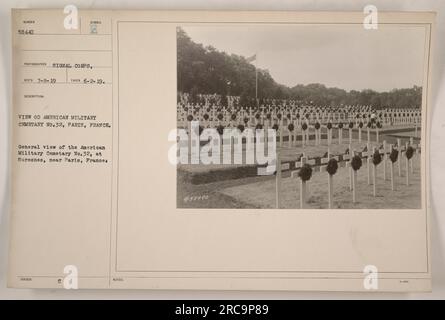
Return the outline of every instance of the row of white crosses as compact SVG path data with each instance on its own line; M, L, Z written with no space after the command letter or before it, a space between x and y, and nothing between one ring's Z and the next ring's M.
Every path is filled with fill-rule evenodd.
M369 105L352 105L330 106L325 105L323 106L315 106L311 104L307 107L310 107L320 109L333 109L341 111L344 110L352 111L356 113L369 111L373 111L373 107ZM272 108L301 105L303 102L299 101L284 99L260 99L259 102L262 106L263 105L271 106ZM218 94L198 94L197 96L207 104L210 101L221 101L222 96ZM415 112L416 108L411 108L407 106L409 108L394 108L396 107L382 109L387 112L396 113L401 115L412 112ZM187 93L180 93L180 102L185 103L189 102L191 94ZM237 96L227 96L228 99L234 101L239 102L241 97Z
M256 127L260 126L266 130L272 127L279 128L277 134L279 137L279 147L283 146L284 129L287 133L289 147L292 147L297 140L299 135L301 135L301 142L303 147L309 144L310 133L312 128L315 135L315 145L321 145L322 132L326 127L327 139L327 145L333 144L332 135L332 131L335 130L331 120L324 124L319 122L319 115L317 114L315 119L316 121L312 126L309 119L298 114L296 116L290 109L284 118L281 113L272 112L267 114L263 112L257 113L253 116L253 109L246 110L242 109L238 115L231 113L229 108L218 111L216 104L205 109L200 107L197 112L193 112L193 104L190 109L184 110L180 119L183 127L187 128L187 122L198 119L204 128L221 126L228 127ZM349 134L349 143L352 144L352 127L358 128L358 142L362 143L362 131L365 123L355 117L355 125L353 121L347 123ZM369 123L366 124L367 136L367 142L371 143L371 135L370 131L374 130L376 142L379 143L379 132L382 124L378 122L373 129ZM338 132L338 142L342 145L343 135L343 123L337 124ZM416 132L414 136L417 136L417 124L415 127ZM245 122L243 126L239 123ZM283 125L286 121L287 126Z
M197 96L200 100L204 102L204 105L208 105L213 102L220 102L221 100L221 95L217 94L198 94ZM177 102L181 102L183 104L188 104L191 99L191 94L183 92L179 94L179 101ZM230 101L238 101L240 97L236 96L227 96L229 102Z
M276 120L276 115L279 114L285 115L290 114L293 120L296 118L296 112L302 112L308 115L307 119L312 122L317 121L324 123L331 121L337 122L342 121L362 121L366 122L370 119L372 115L377 116L379 121L384 125L391 125L420 123L420 113L418 109L394 109L394 108L377 111L368 106L355 106L327 107L301 106L297 107L295 105L273 105L261 106L261 108L242 108L237 110L243 112L242 117L248 116L252 119L252 115L261 112L272 113L273 120ZM225 107L212 103L201 105L185 104L181 102L178 105L178 117L183 119L190 114L197 116L202 115L210 109L212 110L210 117L214 120L216 109L223 113L229 113L234 109L231 107ZM199 115L195 114L193 110L199 110Z
M368 179L368 185L371 184L370 173L372 167L373 172L372 176L373 176L372 182L373 186L373 195L376 196L376 167L381 161L383 166L383 180L387 181L387 163L389 159L390 171L391 189L395 191L394 182L394 165L397 161L398 169L398 176L401 177L402 173L402 159L405 155L405 169L406 185L410 185L410 172L413 173L413 160L412 160L414 149L414 142L411 136L410 143L406 142L404 147L401 142L401 138L397 139L397 145L395 146L390 143L388 151L386 141L383 141L382 150L383 155L379 153L380 151L375 148L372 151L369 144L367 144L367 151L362 154L367 157ZM416 152L420 151L419 145L417 145ZM380 155L380 159L378 158L378 154ZM373 165L370 165L372 161Z
M292 123L287 126L286 129L288 133L288 139L289 147L292 147L294 142L296 142L299 134L298 133L297 128L300 128L302 145L304 147L309 144L310 129L313 128L314 130L315 141L315 145L322 145L322 135L323 127L320 123L316 123L311 127L307 121L304 121L299 127L297 123ZM333 130L335 130L331 122L325 126L326 130L327 142L328 146L334 143L333 140ZM375 134L375 141L379 144L379 133L381 126L377 125L376 128L372 129L367 125L367 142L370 143L371 141L371 135L370 131L373 130ZM340 124L337 129L338 129L338 143L340 146L343 142L343 132L344 128L342 124ZM352 127L350 122L348 125L348 136L349 144L352 144L353 138L353 124ZM279 129L280 143L280 148L283 144L283 125L279 125ZM358 142L361 143L362 141L362 127L358 125ZM270 126L266 126L267 129Z
M298 124L290 123L287 128L288 132L288 145L290 148L294 146L298 138L299 134L295 128ZM307 122L303 122L300 128L301 132L301 142L303 148L309 144L309 126ZM321 145L321 137L322 129L321 125L314 125L315 133L315 145ZM284 135L283 133L284 129L284 125L279 125L278 128L273 126L272 127L277 129L277 133L279 141L279 146L282 147L284 143ZM330 124L327 125L327 136L328 146L333 143L332 136L332 130L334 130ZM266 125L264 133L264 138L265 144L267 147L269 136L268 138L268 133L269 125L266 121ZM342 143L343 135L343 128L342 125L339 129L338 140L339 145L343 144ZM353 127L349 126L349 144L352 145L352 128ZM187 122L187 129L189 134L191 131L190 126L192 119L190 118ZM376 142L379 143L378 132L379 128L376 128ZM370 140L369 127L368 128L368 145L370 144ZM361 142L360 135L361 137L361 128L359 128L359 142Z
M284 107L284 109L280 108L271 110L264 110L267 108L261 108L261 110L257 110L253 108L244 109L244 108L236 110L236 118L238 122L243 121L246 117L248 120L248 124L251 125L268 121L271 126L274 123L284 123L288 124L294 120L295 120L299 123L304 120L309 123L313 124L315 123L326 124L329 122L337 123L343 121L336 118L335 113L328 112L319 110L315 112L308 111L308 107L294 108ZM211 120L209 121L216 121L217 116L222 115L222 121L227 122L231 121L234 109L227 107L220 107L215 104L212 104L208 106L191 105L184 105L180 103L178 105L178 121L185 121L190 115L196 120L203 121L205 116ZM362 120L354 116L354 113L349 113L348 116L352 115L352 117L344 117L349 119L348 122L355 122L356 126Z
M366 157L368 185L371 185L371 169L372 173L373 196L376 197L377 193L377 166L383 162L383 180L387 181L387 174L386 170L388 157L390 161L390 169L391 189L395 191L394 174L394 163L398 162L398 168L399 176L401 176L401 166L402 158L405 157L406 181L408 187L410 183L410 173L413 174L413 163L414 147L413 138L410 138L410 143L406 142L404 150L399 138L396 146L390 145L390 152L388 153L386 141L383 141L383 156L378 148L371 148L368 143L366 152L362 152L362 156ZM312 175L312 168L315 164L315 159L308 159L303 152L301 159L295 162L295 168L300 170L292 170L291 177L293 178L298 176L300 179L299 197L300 201L300 208L305 208L307 199L307 185ZM350 145L347 153L342 155L342 160L346 162L349 174L349 189L352 194L352 202L357 203L357 171L362 167L362 159ZM325 157L321 158L321 163L320 172L328 172L328 207L333 209L334 176L338 169L339 157L331 154L329 147ZM276 190L276 208L279 208L281 203L281 183L282 177L281 172L283 169L278 151L277 153ZM416 146L417 153L420 150L419 145Z
M263 107L261 111L251 108L247 109L239 109L236 111L238 121L244 120L247 116L249 125L257 124L259 116L259 122L264 124L265 121L269 121L270 124L282 122L280 116L288 123L296 120L299 125L301 121L306 120L310 123L326 123L329 121L339 122L340 121L346 121L348 117L341 118L337 118L335 113L317 110L317 112L309 111L306 107L300 108L279 108L270 110L270 106L267 111ZM223 117L222 121L227 122L231 120L232 113L234 110L232 108L220 107L214 104L207 106L202 106L190 104L188 105L178 104L178 120L184 122L190 114L196 120L203 121L203 117L206 115L212 121L216 121L217 114L222 114Z

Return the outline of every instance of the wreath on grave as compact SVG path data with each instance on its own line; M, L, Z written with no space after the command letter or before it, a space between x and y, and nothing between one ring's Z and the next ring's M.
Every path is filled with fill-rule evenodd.
M378 129L382 128L382 124L379 122L376 123L377 128L380 128Z
M249 121L249 118L245 117L243 120L246 125Z
M392 163L395 163L397 161L399 152L397 149L393 148L392 149L390 153L389 157Z
M363 128L363 124L364 126L363 122L360 121L358 126L359 126L360 129Z
M306 131L308 127L306 123L303 123L302 126L301 125L303 131Z
M326 170L330 175L334 175L337 172L338 168L338 162L335 158L331 158L328 162L327 165Z
M327 129L331 130L332 128L332 123L329 122L327 125Z
M343 123L340 122L338 125L338 128L341 129L343 128Z
M259 130L263 128L263 125L261 124L257 124L255 127L256 130Z
M296 115L297 120L298 119L300 119L300 114L298 112Z
M220 125L217 127L217 131L219 135L223 135L224 130L224 126Z
M352 129L354 125L354 123L353 122L349 122L349 128Z
M321 127L319 122L316 122L314 127L315 127L316 130L319 130L320 128Z
M221 120L219 121L223 120L224 116L223 118L223 114L219 113L217 116L218 120Z
M242 133L245 129L245 126L241 124L240 123L237 127Z
M209 115L208 114L204 114L203 116L204 120L208 120L209 119Z
M291 119L291 114L289 112L287 115L287 119Z
M370 120L367 124L367 127L370 128L372 127L372 123Z
M254 115L256 116L255 117L257 120L260 119L260 114L258 113Z
M288 126L288 130L292 132L295 128L294 129L294 124L290 123Z
M362 160L360 156L356 155L352 157L351 162L351 166L354 171L356 171L360 169L362 165Z
M405 154L408 160L412 158L414 153L414 148L412 146L408 146L405 152Z
M310 115L311 114L307 113L305 115L306 119L309 119Z
M193 115L189 115L188 114L187 119L189 122L193 120Z
M280 112L279 114L278 112L277 117L280 121L282 117L281 113Z
M309 181L312 175L312 169L310 165L308 164L304 164L301 168L299 172L298 171L298 175L303 182Z
M232 114L231 116L231 120L236 120L237 117L236 114Z
M266 117L269 121L271 119L271 115L269 112L266 116Z
M274 124L272 127L272 130L273 128L276 132L278 130L279 126L278 124Z
M382 160L382 158L380 153L379 150L375 150L372 158L373 163L376 167Z

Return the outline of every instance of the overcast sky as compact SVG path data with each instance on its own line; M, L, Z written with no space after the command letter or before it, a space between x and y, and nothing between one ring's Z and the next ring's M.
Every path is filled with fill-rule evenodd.
M349 90L373 89L377 91L386 91L396 88L406 88L415 85L422 86L425 46L425 26L396 26L380 25L378 30L365 30L362 25L340 25L297 26L223 25L221 26L184 26L183 28L193 41L207 45L211 45L221 51L238 54L247 57L256 53L258 67L268 70L277 82L290 86L298 84L322 83L329 87L337 87Z

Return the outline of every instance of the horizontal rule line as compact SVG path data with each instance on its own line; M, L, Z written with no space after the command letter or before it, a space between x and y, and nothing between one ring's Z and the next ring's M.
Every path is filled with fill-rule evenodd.
M47 85L64 84L81 85L96 85L98 86L109 85L113 84L110 82L98 84L96 83L78 83L64 82L46 83L41 83L23 82L20 84L24 84L32 85L30 84L39 85Z
M49 65L23 65L20 67L25 68L47 68L62 69L66 69L82 70L84 69L89 70L89 68L84 68L68 67L56 67ZM90 68L112 68L112 66L93 66Z
M18 35L27 36L33 36L37 35L50 36L110 36L113 34L93 34L95 33L89 34L61 34L43 33L35 33L31 34L20 34Z
M19 49L22 51L60 51L65 52L63 51L70 52L72 51L77 52L75 51L84 52L112 52L112 50L102 50L96 49L98 50L79 49Z

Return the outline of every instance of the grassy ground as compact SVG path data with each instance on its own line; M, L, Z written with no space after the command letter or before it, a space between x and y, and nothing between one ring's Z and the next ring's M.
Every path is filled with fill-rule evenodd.
M420 138L420 130L419 130L416 137L415 131L403 132L399 132L390 136L399 137L404 137L408 138L412 137L416 138Z
M274 176L231 177L227 180L221 179L225 170L231 170L242 167L244 165L182 165L178 167L177 190L177 206L181 208L275 208L275 195L276 184ZM397 164L394 171L396 191L391 191L389 159L387 163L387 181L383 180L383 164L379 165L377 171L377 196L373 197L373 187L367 183L367 171L366 160L358 172L357 193L357 202L352 204L352 193L349 189L349 173L347 168L340 168L334 178L334 208L385 208L390 209L419 208L421 187L420 172L420 158L418 154L413 158L414 172L410 177L410 185L406 187L405 172L405 158L402 162L402 176L398 176ZM307 208L328 208L327 189L327 173L320 173L318 168L314 168L314 173L308 188ZM289 173L283 174L282 187L282 208L300 208L299 192L300 182L298 178L290 178ZM323 155L327 150L326 140L319 146L314 146L314 141L310 141L309 145L303 148L300 143L290 148L286 142L281 149L282 160L296 160L302 152L311 157L317 157ZM338 140L334 140L334 144L329 147L331 154L343 154L349 145L346 129L343 144L338 146ZM366 138L360 144L356 139L351 145L354 150L361 151L366 145ZM210 172L204 180L195 179L195 183L191 183L190 176L195 175L205 174ZM393 143L397 140L393 137L382 135L379 144L385 139L388 143ZM377 142L373 142L372 146L377 146Z
M410 175L410 185L406 186L406 174L404 160L402 167L402 176L398 176L397 164L394 169L395 191L391 191L389 160L387 164L387 180L383 180L383 163L377 167L376 197L373 196L373 186L367 184L367 167L365 163L358 172L357 179L357 202L352 204L352 193L349 188L349 169L344 167L340 168L334 177L334 208L399 209L413 209L420 208L421 203L420 172L420 156L413 158L414 173ZM235 199L243 199L244 202L256 207L267 208L275 208L276 200L276 187L275 176L265 181L225 188L220 192ZM308 195L306 208L312 208L317 209L328 208L328 189L327 185L328 173L315 171L308 185ZM282 197L281 208L300 208L300 179L287 177L282 179ZM372 169L371 172L371 184L372 182Z
M248 186L257 183L265 183L274 177L259 177L259 176L241 179L236 179L221 181L216 181L212 183L194 185L189 182L184 172L178 170L177 181L177 207L180 208L254 208L260 208L261 204L256 205L252 203L245 202L241 197L234 197L223 192L226 189L235 187Z

